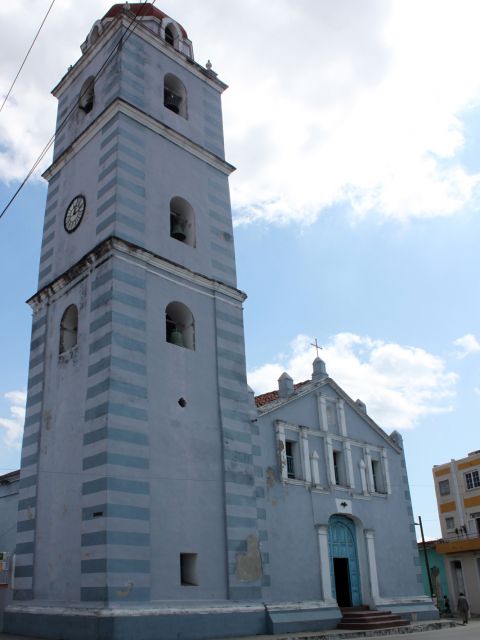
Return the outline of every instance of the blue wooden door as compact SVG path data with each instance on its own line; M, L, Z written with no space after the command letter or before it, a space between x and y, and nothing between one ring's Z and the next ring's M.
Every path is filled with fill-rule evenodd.
M355 525L351 520L342 516L332 516L329 521L329 539L330 567L333 597L337 597L335 586L335 581L334 558L343 558L348 560L348 569L349 585L351 601L351 606L359 606L361 603L360 578L356 540Z

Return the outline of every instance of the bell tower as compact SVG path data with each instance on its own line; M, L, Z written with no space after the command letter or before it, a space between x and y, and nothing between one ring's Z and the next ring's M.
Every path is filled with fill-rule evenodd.
M265 612L261 601L268 592L264 485L254 458L260 455L258 429L251 420L251 401L246 383L242 307L245 295L237 289L228 177L234 168L225 161L220 96L226 88L208 64L206 69L194 61L192 45L183 27L149 3L115 5L92 28L81 48L82 56L54 88L58 109L54 159L45 176L48 188L37 293L29 300L33 313L27 408L23 444L16 558L14 602L5 615L6 632L67 638L155 637L202 637L228 634L229 621L236 619L236 631L255 632ZM248 624L238 626L239 614Z

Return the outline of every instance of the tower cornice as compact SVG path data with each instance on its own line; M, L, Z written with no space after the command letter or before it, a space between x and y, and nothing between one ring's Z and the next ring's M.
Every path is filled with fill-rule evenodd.
M202 274L193 271L181 265L118 237L112 236L97 245L67 270L28 299L27 303L35 312L46 301L70 285L78 283L90 269L95 268L113 256L119 257L123 260L140 265L148 271L169 279L181 280L184 286L195 289L210 296L220 295L233 304L240 305L244 302L247 296L243 291L217 280L209 278Z
M121 113L141 124L201 160L228 176L235 171L235 167L182 134L178 132L134 106L120 98L116 98L95 120L92 124L77 137L46 170L42 175L46 180L50 180L117 114Z

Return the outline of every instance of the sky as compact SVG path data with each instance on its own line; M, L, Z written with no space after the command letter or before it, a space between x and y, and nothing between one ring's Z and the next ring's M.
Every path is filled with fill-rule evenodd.
M427 538L440 537L431 467L480 448L477 424L480 401L480 312L478 255L480 183L480 40L478 36L480 5L476 0L282 0L269 3L257 0L161 0L156 6L184 25L193 43L196 61L204 65L209 58L220 78L230 86L222 98L227 160L238 168L230 179L239 287L248 293L244 314L248 379L257 394L276 388L279 375L286 370L297 382L310 378L316 338L329 373L352 398L365 401L369 415L388 433L397 428L403 435L415 517L421 514ZM35 293L46 185L40 175L50 160L48 156L0 221L0 280L3 296L0 319L0 470L18 469L32 316L25 300ZM16 85L0 116L0 210L5 206L53 133L57 103L49 92L80 54L79 47L93 24L112 4L101 0L57 0ZM0 3L0 39L4 53L0 70L0 97L5 94L52 0L18 0Z

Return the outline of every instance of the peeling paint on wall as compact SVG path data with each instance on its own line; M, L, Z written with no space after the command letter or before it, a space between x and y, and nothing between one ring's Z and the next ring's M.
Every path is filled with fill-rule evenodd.
M247 537L247 551L244 553L238 553L236 556L236 560L235 575L238 580L244 582L254 582L260 579L263 575L262 566L262 562L258 539L256 535L252 534Z
M266 481L268 488L272 488L275 484L277 480L275 471L272 467L268 467L265 472L266 477Z
M46 430L50 430L52 427L53 423L52 416L52 411L48 410L44 412L44 422Z
M131 592L133 590L134 584L133 582L128 582L126 586L122 589L117 590L117 595L119 598L123 598L128 596Z

